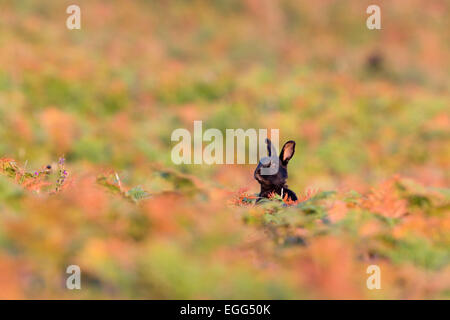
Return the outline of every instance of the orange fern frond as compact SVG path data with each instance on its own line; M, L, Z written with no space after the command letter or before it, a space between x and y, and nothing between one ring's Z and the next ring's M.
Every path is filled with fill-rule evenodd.
M320 192L320 189L316 188L308 188L307 190L302 193L298 195L298 202L302 202L306 201L310 199L316 195Z
M400 198L396 185L397 179L399 178L395 177L381 183L378 187L372 188L366 199L362 202L362 206L370 211L378 213L386 217L395 218L399 218L407 213L407 200Z

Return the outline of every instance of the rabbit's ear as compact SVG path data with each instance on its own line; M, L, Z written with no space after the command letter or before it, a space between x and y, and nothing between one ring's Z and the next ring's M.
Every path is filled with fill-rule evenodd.
M283 147L282 149L279 157L281 162L283 165L287 165L290 159L291 159L295 152L295 147L296 143L294 141L290 140L291 141L286 142Z
M266 138L265 143L266 141L267 147L268 157L271 157L272 155L272 144L270 139Z

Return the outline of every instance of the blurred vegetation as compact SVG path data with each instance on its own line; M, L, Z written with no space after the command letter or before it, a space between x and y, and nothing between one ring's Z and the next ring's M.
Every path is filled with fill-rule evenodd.
M382 30L368 30L365 25L367 5L374 3L366 0L274 1L265 0L123 1L81 0L82 30L68 30L65 26L69 1L7 1L0 3L0 298L275 298L286 299L313 298L449 298L450 292L450 169L450 24L448 17L450 0L381 2ZM299 203L289 204L276 197L256 207L253 203L259 185L253 179L254 165L173 165L170 156L172 131L177 128L192 129L194 120L203 120L203 128L280 128L280 143L291 139L297 142L296 153L289 165L289 186L301 196ZM67 265L78 264L82 271L82 291L65 289ZM382 290L366 289L366 267L379 264L382 274Z

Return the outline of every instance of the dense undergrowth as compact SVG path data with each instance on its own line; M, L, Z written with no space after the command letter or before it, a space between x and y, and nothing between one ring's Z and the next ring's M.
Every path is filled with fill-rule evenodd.
M448 189L427 188L409 179L394 176L366 193L307 190L296 203L286 203L278 196L255 205L254 196L243 191L231 194L219 189L206 188L188 176L166 177L170 180L183 179L186 183L176 192L153 193L139 187L129 188L123 185L117 173L89 174L72 177L60 158L57 170L45 168L41 171L28 172L11 159L1 159L0 191L2 198L2 214L1 245L4 251L2 262L4 285L11 289L6 296L25 297L96 297L101 291L102 297L161 298L278 298L384 298L449 298L450 193ZM72 264L80 265L83 276L83 290L71 293L63 287L65 267ZM381 267L382 290L371 291L366 288L367 267L375 264Z

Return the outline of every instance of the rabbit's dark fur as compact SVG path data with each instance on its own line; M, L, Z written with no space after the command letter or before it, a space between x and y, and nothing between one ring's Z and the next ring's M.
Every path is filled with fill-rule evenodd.
M276 155L276 150L273 148L270 140L266 139L268 153L268 157L265 157L260 160L256 169L255 168L254 176L261 186L261 190L259 194L259 199L255 202L259 202L263 198L268 198L269 194L273 192L283 197L287 196L289 200L296 201L297 199L296 193L289 189L286 183L288 177L287 166L295 151L295 142L291 140L285 143L278 158ZM278 171L272 175L265 175L261 174L261 168L268 168L272 166L276 166L276 162L278 162Z

